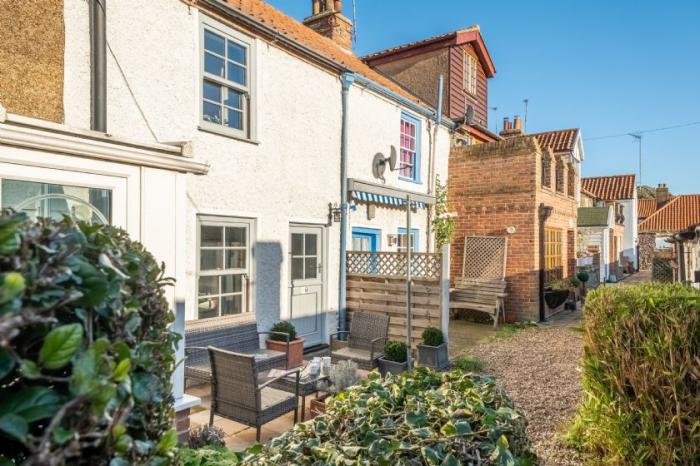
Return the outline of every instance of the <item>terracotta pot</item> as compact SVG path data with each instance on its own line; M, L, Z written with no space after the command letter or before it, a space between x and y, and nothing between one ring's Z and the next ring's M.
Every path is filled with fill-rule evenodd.
M310 420L321 414L325 414L326 410L326 400L330 395L326 394L316 398L312 398L310 401Z
M289 342L288 363L288 368L294 368L302 365L304 353L304 338L298 338ZM267 339L266 343L268 349L287 353L287 343L284 341L279 341Z

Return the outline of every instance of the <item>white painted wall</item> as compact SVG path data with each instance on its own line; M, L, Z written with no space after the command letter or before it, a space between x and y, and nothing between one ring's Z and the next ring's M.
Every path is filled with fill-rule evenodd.
M328 221L328 203L340 203L341 84L338 77L261 40L256 40L257 84L257 143L250 143L199 130L199 11L176 0L124 0L109 3L107 33L110 50L108 60L108 132L146 141L192 141L195 158L212 164L207 176L186 175L186 197L176 204L177 241L183 258L178 267L188 319L195 318L195 297L197 214L247 218L255 220L255 299L253 304L261 330L288 314L288 254L291 223L325 225ZM388 153L390 145L399 146L401 106L354 84L350 93L349 176L372 182L371 161L376 152ZM66 55L66 117L69 124L83 126L89 121L89 46L85 3L81 0L66 0L66 29L70 43ZM325 310L336 311L338 297L339 227L337 223L325 228L327 246ZM378 207L376 219L368 224L357 211L350 215L349 229L356 225L378 227L393 233L404 223L405 213ZM397 173L388 174L387 185L426 193L429 147L428 122L422 117L422 185L397 180ZM436 170L446 180L450 136L445 128L439 128L437 141ZM157 238L161 222L172 222L172 213L158 211L156 204L149 238ZM414 215L415 227L420 228L421 250L425 250L426 211ZM158 193L162 209L170 209L171 185ZM145 181L159 180L159 174L149 174Z
M638 223L637 200L636 188L635 190L634 199L622 200L618 201L623 207L623 214L625 218L624 225L623 247L622 252L627 258L633 262L635 269L638 265L637 249L638 241Z
M610 254L610 233L611 229L607 227L579 227L578 232L585 240L585 246L597 246L600 251L600 270L599 270L601 282L605 282L609 276L610 270L610 262L609 258Z

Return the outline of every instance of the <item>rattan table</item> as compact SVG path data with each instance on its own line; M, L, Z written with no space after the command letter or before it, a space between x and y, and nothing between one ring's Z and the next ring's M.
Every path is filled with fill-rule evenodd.
M328 376L319 374L314 376L299 377L299 391L298 395L302 398L301 422L305 421L305 402L307 396L315 393L318 394L319 390L318 386L319 382L328 380ZM296 375L294 374L282 378L272 383L270 386L277 389L292 393L294 393L296 389Z

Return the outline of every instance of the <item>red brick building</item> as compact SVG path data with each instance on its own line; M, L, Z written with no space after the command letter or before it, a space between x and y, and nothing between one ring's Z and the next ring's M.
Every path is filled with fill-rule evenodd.
M522 136L518 118L513 127L507 121L503 132L504 140L485 144L453 148L449 163L449 209L457 213L455 236L453 242L452 277L460 276L464 239L468 235L508 236L506 320L511 321L540 320L540 270L545 270L548 281L571 276L575 270L576 252L576 218L580 187L579 174L583 153L580 130L570 129ZM545 306L544 317L551 315L552 311Z

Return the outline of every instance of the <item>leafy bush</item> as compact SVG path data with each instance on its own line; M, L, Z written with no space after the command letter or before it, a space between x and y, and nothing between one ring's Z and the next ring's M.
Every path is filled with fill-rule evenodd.
M360 379L358 372L358 365L356 362L348 360L342 360L331 366L330 372L328 377L330 381L319 381L318 385L321 390L329 392L333 394L337 394L356 384Z
M570 283L573 288L578 288L581 284L581 280L575 276L570 278Z
M474 372L479 373L483 372L484 368L484 363L480 359L468 356L462 356L455 359L452 363L452 367L461 370L465 372Z
M536 464L536 459L530 451L525 432L526 423L509 398L495 386L493 378L464 373L460 371L438 372L422 367L399 376L392 376L382 379L377 372L371 372L368 380L329 400L326 414L317 417L308 423L298 424L291 431L272 441L269 448L250 450L238 456L243 464L268 465L366 464L379 465L434 465L457 466L462 464L505 465L523 466Z
M163 277L162 269L141 245L130 240L124 231L108 226L76 225L69 220L28 222L25 215L5 212L0 217L0 416L0 464L6 462L48 465L68 463L124 465L131 464L169 464L177 439L172 427L172 400L170 376L175 366L174 349L178 336L168 330L172 319L163 289L171 281Z
M584 336L583 383L586 394L569 435L570 442L593 454L597 464L674 465L700 464L700 296L700 292L680 285L651 284L642 286L604 287L589 294L584 312Z
M407 361L407 346L404 342L398 341L387 341L384 348L384 359L398 363L402 363Z
M446 244L450 244L454 234L456 226L453 216L448 213L448 190L446 184L441 183L439 176L437 176L435 190L436 201L435 208L435 217L432 221L436 245L439 248Z
M436 347L442 345L444 342L444 336L443 332L439 329L434 327L428 327L423 331L422 336L423 345Z
M296 339L296 330L294 326L291 322L287 321L281 321L276 323L272 326L271 331L276 332L284 333L289 335L289 340L290 342ZM277 341L286 341L286 338L281 335L271 334L269 336L270 340Z
M588 282L590 278L589 273L585 271L580 271L576 276L580 282L585 283L587 283Z
M225 435L224 431L220 428L216 426L211 426L206 424L190 431L189 435L188 444L190 448L195 449L200 448L205 446L224 447L225 443L224 441Z
M234 466L242 463L243 454L234 452L224 447L214 446L209 446L202 448L181 448L178 452L178 464L181 466ZM261 449L259 445L255 447L259 452Z

